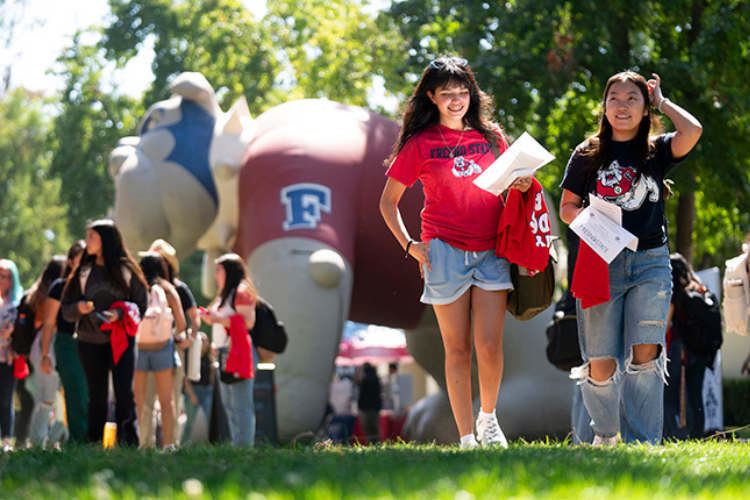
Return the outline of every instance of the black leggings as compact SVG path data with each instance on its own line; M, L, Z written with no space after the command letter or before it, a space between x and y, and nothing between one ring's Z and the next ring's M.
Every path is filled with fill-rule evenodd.
M111 344L95 344L78 340L78 353L86 378L89 394L87 440L92 443L102 443L104 425L107 421L108 411L109 378L107 372L112 371L112 379L115 401L115 421L117 425L117 444L137 447L139 443L137 417L133 386L136 357L137 353L134 337L128 337L128 346L117 364L114 364Z
M3 438L8 438L12 437L14 424L14 413L13 398L17 382L13 375L14 368L12 363L0 362L0 432Z

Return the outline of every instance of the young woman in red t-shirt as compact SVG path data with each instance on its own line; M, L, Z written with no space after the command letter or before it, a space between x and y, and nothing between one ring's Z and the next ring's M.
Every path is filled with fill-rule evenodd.
M477 439L485 446L507 446L507 442L499 426L495 412L503 368L502 342L507 294L512 287L508 260L495 256L494 251L503 200L474 185L475 178L496 159L491 146L493 140L502 152L508 147L501 128L489 119L492 113L491 99L480 89L466 59L440 57L427 66L404 112L402 129L388 162L387 180L380 202L381 214L404 250L418 261L425 285L421 301L434 306L446 353L445 371L447 390L463 448L477 447ZM425 197L420 241L413 241L404 224L398 207L402 194L418 180L422 181ZM472 333L477 354L481 407L477 420L477 438L473 433L471 386ZM531 176L517 180L512 187L524 192L532 185Z

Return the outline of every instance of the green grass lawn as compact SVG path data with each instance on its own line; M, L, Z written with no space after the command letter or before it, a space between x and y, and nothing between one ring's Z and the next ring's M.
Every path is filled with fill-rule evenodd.
M670 444L658 447L623 445L607 449L556 443L512 443L508 450L482 450L462 451L456 448L418 445L385 445L376 447L260 448L252 450L207 446L187 448L168 454L152 451L91 448L71 448L61 451L29 450L0 454L0 498L108 499L124 498L296 499L322 500L335 499L385 498L434 500L457 499L541 498L546 499L675 499L679 498L734 499L750 498L750 445L745 442L707 441Z

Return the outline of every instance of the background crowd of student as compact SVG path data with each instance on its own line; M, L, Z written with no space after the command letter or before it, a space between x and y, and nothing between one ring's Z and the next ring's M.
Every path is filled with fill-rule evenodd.
M212 326L212 338L222 340L222 348L228 345L228 335L222 331L238 313L244 318L245 334L254 324L254 303L258 297L240 257L229 253L216 261L218 296L202 314L189 287L178 278L179 262L174 249L165 240L156 240L137 262L125 247L121 233L113 221L104 219L90 223L84 240L72 244L67 256L55 256L49 261L33 285L24 294L14 262L0 258L0 424L4 450L29 446L58 446L65 441L78 444L101 443L106 421L116 422L119 445L149 447L159 445L172 450L179 442L188 443L200 408L210 423L212 415L216 366L213 347L206 334L199 331L202 321ZM252 447L255 433L252 378L234 384L220 384L223 409L229 418L228 440ZM164 291L174 318L174 327L165 342L155 345L139 344L135 335L139 319L147 313L149 292L156 284ZM12 345L14 325L22 296L34 310L35 339L27 356L14 352ZM200 377L191 381L186 378L187 351L200 336ZM161 413L162 431L158 438L154 402L158 398ZM64 408L56 408L57 393L62 388ZM184 400L186 421L177 420ZM21 411L14 411L14 396L21 402ZM21 366L28 367L29 376L24 376ZM257 351L249 362L258 363Z

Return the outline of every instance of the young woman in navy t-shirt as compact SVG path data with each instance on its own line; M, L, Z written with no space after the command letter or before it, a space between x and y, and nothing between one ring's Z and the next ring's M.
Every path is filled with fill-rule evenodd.
M640 74L629 71L613 75L607 82L598 132L576 148L568 164L563 182L560 218L570 225L593 195L621 207L623 227L638 237L637 252L625 248L609 265L609 301L586 308L578 300L579 337L585 365L573 370L580 381L584 402L592 418L595 445L614 444L621 438L627 442L660 443L662 435L665 358L665 332L671 293L671 276L663 200L663 180L666 174L688 154L700 137L703 127L690 113L663 96L659 76L647 82ZM650 106L669 117L675 126L676 132L659 136L660 123ZM575 270L589 266L580 249Z

